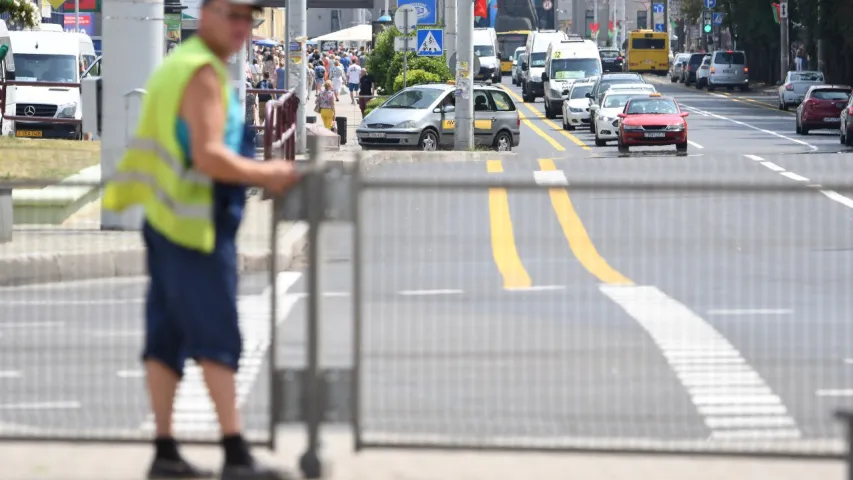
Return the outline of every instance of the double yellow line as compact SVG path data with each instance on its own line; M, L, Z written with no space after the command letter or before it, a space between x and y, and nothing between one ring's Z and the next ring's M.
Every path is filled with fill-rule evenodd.
M544 114L539 111L528 103L524 103L522 98L513 91L505 86L501 87L518 102L522 104L531 112L533 116L543 120L545 124L556 130L575 144L585 150L591 150L591 147L587 145L575 136L562 129L562 126L558 126L555 122L547 119ZM565 151L564 147L552 137L528 120L526 115L519 111L522 121L536 133L552 145L558 151Z
M532 279L525 268L517 249L511 217L508 196L505 188L491 188L489 192L489 203L491 242L494 261L502 276L505 289L521 289L533 287ZM553 209L565 237L572 252L585 269L603 283L629 285L634 283L609 265L596 249L575 209L565 188L550 188L548 191ZM494 174L503 173L503 166L500 160L489 160L487 164L487 172ZM557 170L553 161L549 159L539 159L539 166L541 171L553 171Z

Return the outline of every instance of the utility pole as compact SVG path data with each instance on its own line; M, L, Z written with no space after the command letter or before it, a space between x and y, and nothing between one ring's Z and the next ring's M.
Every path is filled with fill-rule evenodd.
M823 10L822 1L818 0L818 10L817 19L818 27L817 32L818 36L817 47L817 68L813 68L810 64L809 69L823 71L825 64L825 44L823 36L826 33L823 25Z
M103 86L101 150L101 176L105 179L115 174L117 166L135 131L145 83L162 61L164 53L164 0L151 0L143 2L105 1L102 6L103 68L110 73L103 77ZM101 208L101 228L105 230L139 230L142 225L142 208L136 207L120 213Z
M599 26L598 30L593 33L593 38L596 45L598 45L598 33L600 32L599 15L599 0L593 0L593 23Z
M478 72L473 72L474 64L473 42L474 22L474 0L458 0L456 8L456 21L458 28L456 43L456 53L457 57L456 72L455 124L454 145L455 150L469 150L474 147L473 122L473 77Z
M444 36L444 48L445 58L451 59L456 52L457 38L457 28L456 21L457 19L456 0L444 0L444 27L445 31Z
M314 73L307 71L306 57L307 35L307 0L287 0L286 17L285 47L287 51L287 60L285 64L286 85L288 89L295 88L296 96L299 100L297 115L296 146L296 154L303 154L307 152L306 119L306 111L305 106L308 96L306 80L306 76Z
M789 71L789 46L788 29L788 5L787 0L784 0L780 2L779 12L780 22L780 50L781 48L780 57L781 63L780 61L781 70L780 79L784 79Z
M80 9L79 0L75 0L74 4L75 8L75 33L79 33L80 31Z

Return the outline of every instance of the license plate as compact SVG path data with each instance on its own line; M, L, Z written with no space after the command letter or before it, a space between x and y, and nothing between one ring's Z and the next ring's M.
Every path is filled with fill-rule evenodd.
M827 117L823 119L824 122L829 123L840 123L840 118L832 117Z
M646 132L644 135L645 138L665 138L666 133L662 132Z
M368 138L385 138L386 134L384 133L378 132L375 132L371 133L367 133L366 136Z
M723 68L722 73L729 73L727 74L733 73L733 70L731 69L724 69Z
M24 137L39 138L43 137L43 132L41 131L25 130L17 130L16 133L16 137Z

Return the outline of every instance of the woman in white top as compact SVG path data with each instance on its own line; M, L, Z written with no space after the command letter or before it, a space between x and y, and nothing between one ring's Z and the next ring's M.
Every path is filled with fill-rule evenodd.
M343 68L340 63L339 59L336 57L334 61L334 65L331 69L330 74L330 79L332 82L332 88L335 95L336 101L339 101L339 93L342 88L344 75Z

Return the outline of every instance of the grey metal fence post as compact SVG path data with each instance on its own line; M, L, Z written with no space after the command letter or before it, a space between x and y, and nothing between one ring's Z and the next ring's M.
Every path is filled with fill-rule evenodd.
M359 451L362 447L360 407L361 385L362 314L362 240L361 217L361 154L357 154L355 167L353 171L353 179L351 191L352 219L352 273L353 345L352 371L350 389L351 426L353 430L354 450Z
M280 393L277 388L278 384L276 376L277 344L277 320L278 316L277 307L278 245L278 228L280 205L283 199L272 197L272 207L270 233L270 251L269 276L270 292L270 318L269 333L270 337L267 362L269 366L269 385L274 387L270 388L269 407L269 421L268 432L269 438L268 445L270 449L274 451L276 447L276 432L278 423L279 401Z
M853 411L840 410L836 412L835 417L839 420L844 423L845 432L847 441L847 451L846 456L847 470L847 474L846 476L847 480L853 480Z
M305 478L310 479L322 478L322 466L319 454L319 431L325 405L321 397L321 372L319 366L319 324L321 317L321 302L322 298L320 274L322 265L320 238L320 229L326 209L323 176L313 172L304 179L303 200L307 208L308 228L307 242L308 254L307 282L308 294L306 340L307 367L304 376L303 405L306 410L307 447L305 452L299 459L300 468ZM322 161L319 151L319 138L311 135L308 139L309 159L312 167L322 167Z

